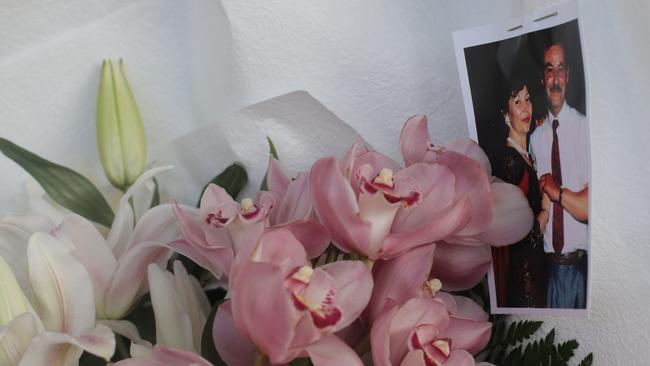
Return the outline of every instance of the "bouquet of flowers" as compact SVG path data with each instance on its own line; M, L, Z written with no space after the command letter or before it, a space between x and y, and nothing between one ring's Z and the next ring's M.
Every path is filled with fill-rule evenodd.
M485 346L494 348L493 327L485 298L458 295L481 285L490 263L490 247L517 242L530 231L533 216L526 199L518 188L492 177L489 161L478 145L467 139L440 146L431 145L425 116L408 118L399 139L403 165L357 141L343 156L325 156L311 163L310 170L286 173L271 141L266 177L255 197L238 197L247 182L246 169L236 162L207 184L196 207L174 201L161 203L157 176L173 168L161 165L145 171L147 150L142 122L121 63L103 65L97 105L98 146L106 177L121 192L115 213L96 186L79 173L46 160L0 137L0 151L27 170L48 194L49 208L26 215L6 215L0 222L0 365L93 365L111 361L118 365L469 365L490 358ZM526 338L540 326L529 322L513 331L505 343Z

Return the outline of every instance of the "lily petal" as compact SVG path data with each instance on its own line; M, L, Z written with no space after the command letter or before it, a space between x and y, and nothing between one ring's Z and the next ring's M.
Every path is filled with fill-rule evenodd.
M209 313L211 309L209 301L196 278L188 274L181 261L174 261L173 265L174 273L174 283L177 296L189 318L192 326L192 336L195 350L200 351L201 347L201 339L203 330Z
M0 327L0 365L18 365L20 360L25 353L33 338L43 331L40 321L33 312L28 312L17 316L6 326Z
M113 366L116 366L187 366L213 366L211 363L194 353L156 345L148 358L134 358L120 361Z
M175 289L171 275L161 269L155 264L148 265L148 278L152 305L154 310L156 327L156 342L161 345L188 351L197 351L194 347L192 329L192 325L188 315L184 310L181 304Z
M110 230L107 240L109 246L113 251L116 258L120 258L122 254L126 249L129 243L128 240L131 236L133 229L134 213L129 204L129 200L141 186L145 185L148 181L157 175L172 169L172 166L161 166L149 170L142 173L129 189L121 196L116 216Z
M105 294L112 280L113 274L117 267L117 262L101 233L96 228L92 223L80 216L76 215L72 215L63 220L62 224L52 233L58 238L72 242L75 248L72 251L72 255L83 264L89 275L93 285L96 307L101 316L105 316L103 307Z
M166 262L171 253L166 247L162 247L159 242L146 242L140 244L127 252L120 260L111 285L107 293L106 300L106 311L109 318L114 319L120 319L128 312L138 299L137 295L147 289L147 284L144 280L148 264L155 263L161 265Z
M9 323L17 316L27 312L35 314L34 310L19 285L6 260L2 257L0 257L0 292L3 296L0 300L0 326L3 326Z
M342 251L349 252L367 253L370 240L371 225L358 219L359 208L356 197L349 183L343 176L335 158L331 157L319 160L313 165L310 175L310 184L314 209L321 223L330 230L334 242Z
M152 241L156 241L165 244L177 239L181 236L179 225L171 204L161 204L147 211L138 221L134 229L128 246L127 251L140 243Z
M473 287L483 279L489 268L491 261L491 254L489 246L470 246L451 244L441 242L437 244L436 254L433 260L433 267L431 273L431 277L440 279L444 290L451 291L461 291L469 289Z
M98 325L93 329L87 333L74 337L68 334L50 332L46 332L33 339L19 365L22 366L41 365L64 366L77 366L80 357L83 351L85 351L100 357L108 361L114 353L115 347L115 339L114 335L109 328L103 325Z
M78 336L92 328L95 322L95 303L93 295L93 288L87 270L70 253L73 244L64 242L51 235L43 233L35 233L30 239L28 249L29 273L34 292L38 312L47 330L51 331L67 333L73 336Z
M48 232L55 227L55 223L46 216L40 214L18 215L7 214L0 221L0 256L5 258L23 291L29 299L32 294L27 265L27 249L29 239L34 232Z

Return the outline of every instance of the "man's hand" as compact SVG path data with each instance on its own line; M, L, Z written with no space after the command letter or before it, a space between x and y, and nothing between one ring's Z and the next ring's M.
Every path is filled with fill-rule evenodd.
M560 192L560 187L555 180L553 176L549 172L540 177L539 184L542 191L546 193L552 202L556 202L559 200Z

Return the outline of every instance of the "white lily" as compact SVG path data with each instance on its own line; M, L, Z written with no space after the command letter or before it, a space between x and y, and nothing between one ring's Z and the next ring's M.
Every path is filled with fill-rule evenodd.
M201 347L201 337L206 320L211 308L208 300L197 279L189 275L180 261L175 261L173 265L174 274L163 270L156 264L150 264L148 268L148 276L151 299L155 317L157 345L165 346L196 353L200 353Z
M34 291L34 302L30 303L20 287L7 261L0 256L0 280L4 298L0 305L0 365L16 365L20 366L41 365L66 366L77 365L83 350L109 360L115 350L115 338L109 327L95 324L95 310L92 287L87 271L71 254L72 245L45 233L35 233L29 240L27 251L28 270L30 283Z
M122 319L148 290L148 285L145 279L147 266L152 263L165 264L171 253L164 245L180 237L180 231L170 204L159 205L145 212L134 226L134 214L129 202L136 189L161 172L171 169L171 167L158 167L143 173L121 198L117 213L107 238L103 236L91 222L78 215L70 215L52 232L56 237L70 241L74 246L72 253L87 269L94 289L97 317L101 319Z

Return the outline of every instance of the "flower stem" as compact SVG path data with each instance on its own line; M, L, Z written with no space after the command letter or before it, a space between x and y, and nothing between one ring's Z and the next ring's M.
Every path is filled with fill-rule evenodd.
M361 358L368 352L369 352L371 348L370 337L369 335L366 335L357 345L355 348L355 351L359 356Z
M263 353L258 350L256 352L253 366L264 366L268 364L268 357Z

